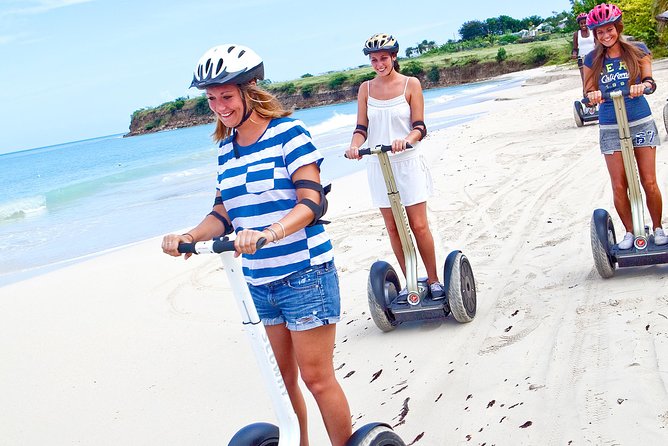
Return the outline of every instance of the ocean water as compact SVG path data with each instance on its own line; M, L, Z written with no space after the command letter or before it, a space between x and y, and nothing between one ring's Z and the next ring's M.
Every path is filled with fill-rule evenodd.
M24 279L110 249L192 226L210 211L214 196L216 172L216 147L210 138L214 125L200 126L126 138L119 134L0 155L0 286ZM324 180L333 180L364 168L364 163L351 162L341 156L350 139L356 120L356 101L296 111L293 116L302 120L309 129L317 146L323 152L322 176ZM491 99L491 93L519 85L525 80L522 72L494 80L425 91L425 120L430 132L477 118L473 115L442 116L442 111Z

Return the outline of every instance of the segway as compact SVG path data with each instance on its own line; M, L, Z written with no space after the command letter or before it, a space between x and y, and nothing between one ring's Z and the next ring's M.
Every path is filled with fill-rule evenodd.
M590 122L597 122L599 118L598 113L598 107L596 106L590 107L579 100L574 102L574 119L577 127L581 127Z
M663 112L663 120L666 131L668 134L668 103L664 105Z
M426 277L418 278L418 268L417 257L406 212L400 198L387 152L391 151L391 146L379 145L373 148L365 148L358 150L361 156L374 154L378 156L385 181L392 212L400 238L406 265L406 284L407 294L399 294L402 288L398 275L389 263L381 260L374 262L370 269L367 294L371 316L378 328L384 332L393 331L400 322L446 318L451 312L457 322L463 323L472 321L476 313L476 286L470 262L460 250L454 250L447 256L444 266L444 280L445 296L433 298Z
M595 209L591 220L590 231L592 252L596 268L601 277L606 278L614 277L615 271L615 266L626 267L668 263L668 245L655 245L654 240L654 235L650 233L650 228L644 224L644 208L637 168L624 100L624 96L628 95L628 91L616 91L603 94L604 99L612 99L619 130L619 135L628 187L628 193L631 204L634 240L633 246L629 249L623 250L618 248L613 224L609 213L603 209ZM645 89L645 94L652 94L651 89Z
M300 446L300 433L298 419L292 407L283 379L277 368L277 363L263 324L261 323L244 277L241 266L234 257L234 242L225 237L209 241L193 243L180 243L178 249L182 253L219 253L242 318L242 324L247 334L273 406L279 426L265 422L254 423L240 429L231 439L227 446ZM362 426L347 441L346 446L405 446L405 444L388 424L375 422ZM258 241L258 248L263 247L267 240L263 238Z

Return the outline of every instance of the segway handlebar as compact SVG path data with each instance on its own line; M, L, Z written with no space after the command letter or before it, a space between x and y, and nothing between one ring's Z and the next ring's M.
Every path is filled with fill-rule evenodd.
M359 155L362 156L374 154L382 152L388 152L392 151L392 145L379 145L372 147L362 148L358 150ZM414 147L408 143L406 145L406 149L411 149ZM345 157L348 158L347 155L344 154Z
M616 92L615 91L611 92L605 91L607 92L602 92L602 98L606 100L608 100L612 98L612 93ZM621 92L621 95L625 97L629 96L629 92L630 93L629 89L623 89L619 90L615 90ZM653 93L654 92L652 88L646 87L643 92L644 95L648 95ZM582 100L581 102L586 105L589 106L590 102L589 98L585 96Z
M221 252L235 251L234 242L226 238L209 240L193 243L180 243L177 250L181 253L201 254L206 253L223 253ZM258 249L262 248L267 242L266 238L263 237L258 240L256 245Z

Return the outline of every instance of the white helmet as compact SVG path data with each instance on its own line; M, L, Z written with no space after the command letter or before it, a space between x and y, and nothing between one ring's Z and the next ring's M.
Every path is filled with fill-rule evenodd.
M264 80L264 69L262 59L251 49L242 45L230 44L224 44L209 49L200 59L195 70L191 86L202 90L211 85L234 84L240 85L255 79Z

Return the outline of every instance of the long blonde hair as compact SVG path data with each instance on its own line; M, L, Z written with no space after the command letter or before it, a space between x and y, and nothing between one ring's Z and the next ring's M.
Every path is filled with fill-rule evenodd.
M254 111L263 118L278 118L288 116L292 114L292 110L285 109L274 95L270 93L258 86L254 82L238 85L241 96L246 105L246 110L250 111ZM219 143L231 135L234 129L227 127L217 117L215 130L212 135L213 139Z
M624 62L629 73L629 82L634 82L640 75L641 71L639 61L647 55L635 45L629 42L622 36L623 24L620 19L620 21L613 23L618 33L618 41L620 45L621 53L621 58ZM599 77L602 70L607 48L595 38L595 47L593 51L593 55L592 70L595 89L599 90ZM596 30L593 30L596 37Z

